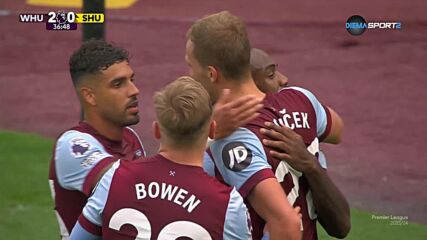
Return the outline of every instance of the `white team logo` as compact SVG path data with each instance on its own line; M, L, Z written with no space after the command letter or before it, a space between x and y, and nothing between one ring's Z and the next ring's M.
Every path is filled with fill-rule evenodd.
M138 158L142 156L142 152L140 148L139 151L138 149L135 153L135 156Z
M231 142L226 145L223 149L222 154L222 158L225 166L229 169L233 171L240 171L244 169L249 166L252 160L252 153L250 149L246 148L246 147L243 143L239 142Z

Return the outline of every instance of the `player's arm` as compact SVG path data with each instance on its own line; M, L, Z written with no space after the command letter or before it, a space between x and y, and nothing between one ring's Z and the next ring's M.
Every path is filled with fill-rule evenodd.
M93 188L104 173L117 159L107 153L102 144L89 134L76 131L68 131L59 138L56 145L55 154L55 163L56 173L59 185L64 188L70 190L77 190L89 196Z
M344 126L342 118L330 107L324 105L320 103L313 93L305 89L298 87L290 87L290 88L300 92L309 100L311 104L315 111L316 117L316 122L317 136L321 142L329 143L333 144L337 144L341 142Z
M276 178L268 178L257 184L249 194L248 199L254 209L266 222L270 240L291 239L301 239L302 235L301 230L301 220L297 214L290 205L282 188L277 181Z
M350 211L348 203L344 196L329 177L326 170L321 167L316 157L308 151L301 136L290 129L283 126L278 126L272 123L266 123L267 129L261 129L261 132L272 140L263 139L263 143L273 149L270 153L273 157L285 161L295 169L303 173L307 180L312 192L313 202L316 209L319 221L329 235L339 238L343 238L347 235L351 228L350 217Z
M70 240L79 240L80 236L89 237L101 237L102 233L102 215L108 196L110 187L114 174L116 170L119 166L121 162L116 162L102 177L91 196L88 200L79 218L77 223L73 229L70 236Z
M72 231L70 238L70 240L101 240L102 238L103 237L99 236L92 234L84 229L80 224L80 223L77 222Z
M224 89L220 97L214 107L213 119L217 122L215 133L215 139L219 139L224 138L228 136L232 133L239 127L243 125L258 115L257 111L261 109L263 105L255 97L250 95L241 97L235 100L231 100L231 94L229 89Z
M329 177L326 170L320 167L316 167L311 173L305 175L312 190L313 202L317 212L319 222L329 235L338 238L345 238L351 229L350 212L349 206L344 196Z
M323 142L333 144L337 144L341 142L343 130L344 128L344 124L342 119L331 107L327 106L325 110L329 112L330 122L329 124L331 124L329 132L325 135L323 136L322 141Z

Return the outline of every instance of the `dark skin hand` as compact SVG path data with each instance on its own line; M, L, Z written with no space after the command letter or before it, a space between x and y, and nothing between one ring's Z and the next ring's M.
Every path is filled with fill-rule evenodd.
M307 180L311 189L314 203L318 217L319 222L330 236L338 238L345 238L349 232L351 227L350 218L350 211L348 203L343 195L329 177L326 170L321 167L316 157L308 151L302 137L292 130L284 126L278 126L269 122L264 123L266 127L260 130L267 138L262 140L264 145L271 148L270 154L275 158L286 162L295 169L303 173Z

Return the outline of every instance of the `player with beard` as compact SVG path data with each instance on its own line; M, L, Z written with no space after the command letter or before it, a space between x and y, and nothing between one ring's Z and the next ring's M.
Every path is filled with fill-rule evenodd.
M55 208L60 227L62 239L67 239L70 232L77 220L94 186L102 175L117 159L122 158L131 160L145 155L143 146L135 132L129 126L137 124L139 120L138 97L139 91L134 82L135 74L129 64L128 51L105 42L97 40L83 43L81 47L73 53L69 60L70 74L78 97L83 110L84 119L75 126L62 133L57 140L54 147L50 170L49 180L55 203Z

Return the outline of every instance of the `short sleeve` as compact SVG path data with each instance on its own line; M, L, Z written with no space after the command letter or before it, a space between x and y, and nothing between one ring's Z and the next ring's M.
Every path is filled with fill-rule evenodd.
M249 217L249 213L247 208L243 201L243 199L239 193L238 193L234 187L230 193L230 197L226 213L224 224L223 239L233 239L237 240L244 239L251 239L251 222Z
M213 141L210 145L210 149L215 164L225 182L230 185L235 187L243 197L246 197L250 190L263 180L269 178L275 177L267 160L262 144L256 135L246 128L238 128L233 134L226 138Z
M321 104L315 96L314 94L307 90L299 87L289 87L302 93L308 98L312 105L315 111L316 116L317 136L320 138L328 134L331 124L331 119L330 114L328 109Z
M105 173L95 188L92 195L88 200L79 218L79 222L84 229L96 235L100 235L101 228L102 224L102 215L108 196L111 184L114 174L116 170L120 164L120 160L119 162L114 163L112 167Z
M213 160L210 156L206 150L203 157L203 170L209 175L213 177L215 177L215 165Z
M112 162L112 155L106 152L102 144L95 138L92 135L73 130L64 133L57 141L55 151L55 165L57 178L60 185L62 187L69 190L77 190L83 192L87 177L93 170L100 170L100 168L96 166L102 162L106 165L104 160L108 160L108 163Z

